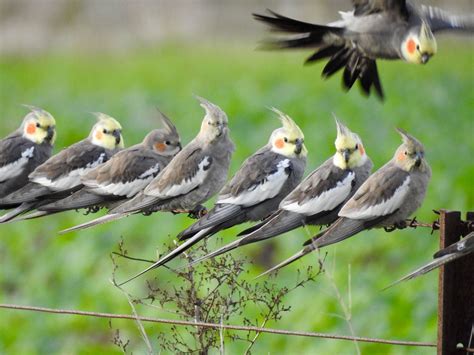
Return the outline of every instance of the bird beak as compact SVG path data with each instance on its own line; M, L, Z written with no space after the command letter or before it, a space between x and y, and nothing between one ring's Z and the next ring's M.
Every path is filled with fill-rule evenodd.
M429 60L430 59L430 55L426 53L424 53L423 55L422 53L421 60L422 64L426 64Z
M299 155L302 151L304 142L300 139L296 139L295 142L295 154Z
M115 138L116 145L120 144L122 138L121 135L121 131L119 130L114 130L112 133L112 134Z
M415 161L415 165L417 168L420 167L420 166L422 162L423 157L421 153L417 153L416 156Z
M351 153L349 149L345 149L343 152L343 156L346 163L348 163L350 159L350 155Z
M46 140L49 141L54 137L55 130L55 126L49 126L47 129L47 133Z

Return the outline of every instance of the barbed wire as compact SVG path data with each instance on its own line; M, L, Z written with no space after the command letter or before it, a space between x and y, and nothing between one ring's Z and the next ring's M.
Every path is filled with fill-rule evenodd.
M32 306L27 306L11 304L0 304L0 308L5 309L29 311L38 312L68 315L84 316L91 317L113 319L125 319L146 322L178 325L185 326L202 327L241 331L250 331L291 336L295 336L319 338L350 341L355 341L369 343L374 343L390 345L422 347L436 347L436 343L385 339L350 336L313 332L295 331L281 329L267 328L263 328L252 326L231 325L202 322L146 317L123 314L108 313L87 311L64 309L60 309Z

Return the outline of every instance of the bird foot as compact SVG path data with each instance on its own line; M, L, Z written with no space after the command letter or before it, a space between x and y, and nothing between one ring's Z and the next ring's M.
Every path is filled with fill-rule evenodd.
M384 227L385 232L389 233L394 231L398 229L403 229L407 228L408 225L407 225L406 221L396 222L393 226ZM414 223L413 221L409 223Z
M198 219L201 218L207 214L208 212L205 206L201 205L197 205L193 210L189 211L188 216L189 217L194 219Z
M86 209L84 213L82 214L87 215L88 215L92 213L96 213L100 211L101 207L99 206L92 206L87 208Z

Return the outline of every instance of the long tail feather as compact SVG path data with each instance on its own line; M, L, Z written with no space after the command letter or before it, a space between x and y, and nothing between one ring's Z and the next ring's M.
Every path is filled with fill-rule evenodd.
M15 222L20 221L29 220L47 216L50 215L58 213L59 212L54 212L42 211L38 210L31 213L25 214L15 218Z
M257 276L256 279L264 276L277 271L278 270L288 265L301 258L309 253L315 249L310 246L304 248L289 258L271 268Z
M10 222L14 222L16 217L34 209L36 205L36 202L25 202L13 210L5 214L1 217L0 218L0 224Z
M70 232L90 228L94 226L100 225L129 216L130 215L134 213L112 213L101 217L85 223L66 229L59 232L58 233L62 235Z
M71 210L85 208L98 205L106 199L103 196L97 195L84 190L80 190L65 198L46 205L38 209L44 211L48 211L55 212Z

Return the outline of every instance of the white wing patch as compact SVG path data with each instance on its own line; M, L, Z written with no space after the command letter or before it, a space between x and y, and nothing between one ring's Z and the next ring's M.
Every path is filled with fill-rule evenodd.
M125 182L115 183L109 183L99 184L95 181L83 181L84 185L85 185L91 188L90 191L97 194L104 195L110 195L123 196L128 198L132 197L147 186L150 183L160 170L160 165L161 164L157 163L138 176L135 180Z
M101 153L97 160L93 162L88 163L85 168L81 168L70 171L67 175L63 175L53 180L49 179L44 176L40 176L31 178L31 181L47 187L55 191L61 191L73 188L81 184L81 177L87 173L94 168L101 164L105 161L105 153Z
M166 187L162 190L154 190L146 188L144 192L147 195L156 197L165 198L173 197L185 194L202 184L207 176L211 162L210 157L206 156L198 165L198 169L195 175L191 177L185 178L179 184L175 184Z
M340 210L339 216L354 219L364 219L377 217L389 215L395 211L401 206L405 199L409 191L411 178L407 176L401 185L396 189L394 193L389 199L385 200L380 203L376 205L370 206L363 206L366 207L357 210L351 211L345 211L344 207Z
M352 188L352 183L355 178L355 172L350 172L342 181L338 181L335 187L325 191L318 196L301 204L294 202L287 204L282 204L280 207L285 210L309 216L319 213L323 211L328 211L332 210L344 201L350 193Z
M22 173L25 166L28 162L33 156L35 147L33 146L29 148L22 152L21 157L17 160L0 168L0 181L5 181L12 178L16 177Z
M217 203L224 203L238 205L246 207L255 205L261 202L274 197L278 194L288 178L288 174L286 170L290 165L290 159L283 159L277 165L277 170L272 174L267 176L263 183L254 185L250 188L237 196L231 196L222 198L217 201Z

